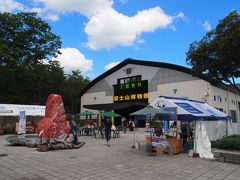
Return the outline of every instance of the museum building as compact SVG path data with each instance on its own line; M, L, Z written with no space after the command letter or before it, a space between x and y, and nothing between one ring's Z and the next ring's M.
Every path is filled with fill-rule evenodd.
M123 116L128 117L130 113L134 112L144 107L160 96L165 96L187 98L206 102L210 105L227 114L232 117L232 122L235 123L233 131L237 133L240 130L238 125L240 122L239 114L240 108L240 100L239 91L214 79L204 76L192 76L191 69L181 66L167 63L130 59L126 59L111 69L102 74L92 81L80 92L81 100L81 112L88 110L99 114L102 111L113 111ZM115 122L117 125L121 123L120 119L116 119Z

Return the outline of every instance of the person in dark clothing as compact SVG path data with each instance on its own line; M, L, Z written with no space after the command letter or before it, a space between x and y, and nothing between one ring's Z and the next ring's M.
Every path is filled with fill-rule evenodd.
M70 120L70 128L72 135L73 133L74 138L73 142L76 146L78 143L78 138L77 134L79 130L79 129L76 122L72 120L71 122Z
M122 117L122 124L124 135L126 132L127 122L125 117Z
M112 123L110 119L110 118L107 118L104 124L105 126L105 135L108 147L109 145L110 147L109 142L110 144L111 132Z
M186 124L182 124L181 127L181 132L180 137L182 138L183 142L183 151L186 152L187 152L187 141L186 143L188 136L188 132L187 125Z

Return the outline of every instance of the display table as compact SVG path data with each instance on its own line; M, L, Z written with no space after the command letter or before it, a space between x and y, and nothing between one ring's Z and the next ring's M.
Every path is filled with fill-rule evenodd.
M146 140L146 144L148 151L150 150L149 146L151 146L153 150L157 151L158 150L160 151L158 152L162 152L162 150L163 150L169 154L179 154L181 152L180 143L180 139L175 138L171 136L166 136L166 138L164 138L153 136L145 136ZM162 153L158 153L161 154L163 154Z

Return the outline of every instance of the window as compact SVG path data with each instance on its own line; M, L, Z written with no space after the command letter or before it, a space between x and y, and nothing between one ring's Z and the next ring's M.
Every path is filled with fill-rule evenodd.
M141 81L141 76L136 76L136 81Z
M222 102L222 97L221 96L217 96L217 100L220 102Z
M132 77L131 80L131 82L136 82L136 77Z
M216 96L214 94L214 101L216 101Z
M124 84L124 79L120 79L120 84Z
M238 122L237 121L236 111L234 110L230 110L230 115L232 119L232 122L234 123Z
M117 82L119 84L123 84L133 82L137 82L141 81L141 75L137 76L129 77L118 79Z
M126 70L126 74L131 74L131 68L127 68Z
M130 78L126 78L124 82L127 83L131 82L130 81Z

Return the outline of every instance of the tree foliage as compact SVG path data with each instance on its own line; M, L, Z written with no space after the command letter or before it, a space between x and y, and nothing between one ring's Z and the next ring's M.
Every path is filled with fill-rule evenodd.
M206 34L203 39L198 42L196 41L190 44L190 47L187 53L187 63L191 66L194 73L199 74L206 73L208 76L217 78L218 80L226 82L230 84L236 88L235 82L235 78L240 78L240 16L237 11L233 11L228 15L224 19L220 20L216 28Z
M67 112L72 113L80 110L75 107L79 107L80 101L78 97L78 92L89 82L88 78L84 78L79 71L74 71L72 75L65 75L63 69L58 61L51 61L52 57L56 57L60 53L58 48L61 48L61 42L60 37L51 32L51 27L45 22L36 16L36 13L19 13L15 14L7 13L0 13L0 103L25 104L35 104L44 105L49 94L52 93L57 93L62 95Z
M61 47L60 37L56 35L51 32L51 27L45 22L36 16L36 13L19 13L15 14L7 13L2 13L0 16L0 63L3 64L13 65L20 64L24 63L30 66L38 64L42 62L42 60L47 59L52 56L55 56L60 53L58 49Z
M63 96L64 103L69 105L66 109L67 112L73 112L75 113L79 111L80 109L80 101L79 92L91 81L87 78L84 78L79 70L75 70L77 71L72 71L72 74L70 74L66 75L66 78L65 85L63 89L64 98Z

